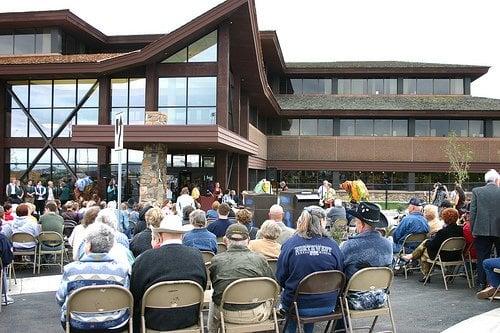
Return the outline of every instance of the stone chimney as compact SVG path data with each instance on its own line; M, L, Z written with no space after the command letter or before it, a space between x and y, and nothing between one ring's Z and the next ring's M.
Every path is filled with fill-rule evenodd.
M167 145L163 143L153 143L144 145L143 151L144 153L140 173L139 184L140 182L140 202L156 202L160 204L165 200L167 187ZM145 125L167 125L167 115L163 113L155 111L146 111L146 116Z

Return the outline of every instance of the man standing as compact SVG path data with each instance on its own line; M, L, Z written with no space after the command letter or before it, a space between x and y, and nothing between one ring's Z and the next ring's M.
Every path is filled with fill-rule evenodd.
M19 204L23 201L21 199L22 197L22 189L17 185L17 181L16 177L11 177L10 182L6 187L6 195L13 204Z
M402 244L406 236L410 234L414 234L419 233L425 234L429 233L429 226L425 218L422 213L422 203L420 199L414 197L410 199L408 210L409 214L402 219L395 230L393 235L393 239L394 243L393 250L394 253L398 253L401 249ZM414 250L414 248L412 248L407 250L410 252Z
M275 204L271 206L268 216L270 220L274 220L276 224L280 227L281 231L280 235L276 241L281 245L285 243L288 239L292 237L295 232L295 230L286 226L283 222L284 213L283 209L279 204ZM259 230L256 235L256 239L261 239L263 238Z
M318 189L317 191L320 199L319 204L321 206L325 205L324 204L325 197L327 196L329 186L329 182L326 180L324 180L322 184Z
M472 191L472 198L470 211L470 218L472 233L475 238L475 246L477 253L477 285L480 290L486 288L486 278L483 266L483 261L489 258L494 243L498 253L500 246L500 210L497 208L500 203L500 188L497 186L500 181L500 177L497 171L492 169L485 174L485 178L486 186L475 188Z
M220 316L222 295L229 284L241 278L264 277L274 278L274 275L264 256L253 252L248 249L249 235L248 229L243 224L233 224L227 228L224 240L228 248L227 251L213 257L211 261L210 272L210 276L213 287L213 292L212 301L209 306L208 325L208 329L210 333L217 333L220 323ZM272 312L272 308L271 304L261 303L250 306L228 305L222 309L226 322L232 323L249 324L267 320Z
M39 180L35 188L35 204L38 215L42 215L44 209L47 191L47 190L42 184L41 180Z
M54 186L52 181L48 181L47 186L47 191L46 200L48 201L52 201L56 199L55 191Z
M134 332L138 332L141 324L141 314L142 298L146 290L154 284L163 281L189 280L197 283L205 290L207 279L205 266L200 250L182 245L182 235L192 227L182 225L181 217L174 215L168 215L161 222L158 228L152 228L152 242L153 248L141 254L136 260L132 268L130 288L134 298ZM195 325L198 321L198 305L181 309L146 309L145 314L146 328L158 331L171 331L189 327Z

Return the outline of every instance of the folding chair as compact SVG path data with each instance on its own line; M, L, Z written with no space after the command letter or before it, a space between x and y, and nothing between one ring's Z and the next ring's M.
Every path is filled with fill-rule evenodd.
M15 275L15 269L14 264L26 264L26 262L19 261L15 261L15 256L24 256L33 255L33 275L36 271L37 257L37 250L38 246L36 244L33 248L25 249L27 250L22 250L18 248L13 248L14 261L12 263L12 268L14 271L14 277ZM20 232L12 235L12 243L37 243L37 239L32 235L28 233Z
M496 294L500 292L500 284L496 289L494 293L490 298L490 300L491 302L496 299L499 299L500 295L498 296L496 296L498 295ZM498 268L494 268L494 270L493 270L495 273L500 275L500 269Z
M180 309L197 305L199 306L199 319L196 325L186 328L173 331L162 331L162 333L172 332L185 333L193 333L204 332L204 327L202 311L204 300L204 292L201 286L193 281L185 280L178 281L167 281L156 283L147 289L142 299L141 318L141 333L158 332L147 328L145 317L145 308L158 309Z
M470 276L472 287L475 287L475 282L474 275L473 264L477 264L477 259L473 259L471 255L471 251L473 244L472 242L471 244L469 244L465 250L464 254L465 256L465 260L469 265ZM464 268L467 269L467 267Z
M369 332L372 332L380 315L388 315L391 320L392 332L396 333L396 329L390 300L389 290L393 280L394 275L392 269L385 267L372 267L360 270L353 275L347 284L342 299L344 303L344 307L348 324L348 329L350 333L356 330L369 328ZM353 310L349 309L347 297L350 292L364 292L373 290L382 289L387 293L387 303L381 308L369 310ZM353 327L352 319L366 318L369 317L374 317L371 327Z
M297 321L298 332L303 333L302 324L321 322L327 321L328 323L324 331L327 332L332 323L332 329L334 329L336 321L340 319L344 321L344 327L346 327L343 305L340 301L340 309L335 309L332 313L324 315L311 317L300 317L298 306L298 300L300 296L309 295L316 295L337 292L339 297L345 285L345 276L342 272L334 270L325 271L315 272L308 275L301 280L295 293L293 301L288 311L285 323L283 329L285 332L290 320L294 320Z
M417 247L425 240L427 239L427 234L423 233L417 233L415 234L410 234L405 237L402 244L401 249L398 255L398 258L402 258L400 257L409 253L406 253L406 247L410 245ZM408 271L418 270L420 268L419 266L415 267L408 267L409 262L402 265L405 275L405 279L407 279Z
M213 252L207 251L200 251L202 255L205 265L207 277L207 289L211 289L210 271L209 269L211 265L211 261L215 254Z
M277 259L267 259L267 262L270 267L272 271L274 276L276 275L277 267Z
M227 287L223 293L220 306L220 326L222 333L231 332L238 333L272 331L279 333L278 320L276 310L280 289L279 285L272 278L263 277L258 278L246 278L237 280L233 282ZM262 303L270 302L271 311L272 311L270 318L258 323L246 324L242 324L226 323L223 311L225 304L238 305L248 305Z
M61 270L61 274L63 272L64 262L63 263L65 251L64 240L61 234L53 231L45 231L40 233L38 237L38 274L40 274L40 266L60 266ZM41 256L45 254L52 254L56 256L56 261L58 253L60 256L60 263L46 263L42 264L41 260Z
M129 311L128 328L128 332L133 333L133 296L127 288L117 285L98 285L94 286L83 287L76 290L70 295L67 302L66 317L66 333L70 332L71 313L94 314L102 314L109 313L125 309ZM124 324L124 331L126 327Z
M448 274L445 272L448 267L455 267L455 269L463 265L465 269L465 274L469 288L472 288L471 283L469 277L469 273L465 261L463 253L466 243L465 238L461 237L453 237L446 240L442 243L434 260L431 259L427 259L427 262L432 264L431 268L425 277L424 285L426 284L433 271L435 266L440 266L441 272L445 286L445 289L448 290L448 287L446 279L447 277L451 277L462 276L462 274L456 273ZM461 260L455 261L443 261L441 258L441 252L454 252L460 252Z
M218 243L217 244L217 253L227 252L225 251L227 251L227 247L225 243L221 242L220 242Z

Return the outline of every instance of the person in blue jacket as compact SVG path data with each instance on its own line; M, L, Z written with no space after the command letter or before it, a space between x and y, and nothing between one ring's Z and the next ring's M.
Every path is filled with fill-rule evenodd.
M276 279L283 289L281 300L281 305L285 313L289 310L299 283L303 278L312 273L320 271L335 270L343 271L343 256L336 242L329 238L324 228L326 221L326 215L322 208L315 206L311 206L304 209L297 222L297 232L282 245L281 252L277 264ZM337 303L337 293L328 293L319 295L309 295L303 296L298 299L299 314L303 317L325 315L333 312ZM295 332L298 324L290 319L285 332ZM304 333L313 333L314 324L304 324Z
M398 253L401 249L402 244L406 236L410 234L414 234L418 233L429 234L429 226L422 212L422 203L420 199L414 197L410 199L408 210L409 214L402 219L395 230L393 234L393 252ZM407 253L411 253L415 248L407 248Z

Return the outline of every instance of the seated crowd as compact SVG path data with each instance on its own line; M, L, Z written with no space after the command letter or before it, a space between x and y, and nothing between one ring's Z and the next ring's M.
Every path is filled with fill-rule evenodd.
M212 289L208 310L208 332L219 332L222 314L226 322L238 324L265 322L273 312L273 304L268 302L249 304L221 304L223 293L231 283L243 278L267 277L274 279L282 289L279 308L285 314L290 310L300 281L311 273L330 270L342 271L349 281L356 272L369 267L392 267L402 248L406 237L411 234L425 234L428 238L417 246L405 248L405 255L400 258L404 262L420 260L422 273L426 274L431 270L426 258L434 259L442 243L452 237L466 237L469 251L476 245L478 253L478 283L484 290L477 294L480 298L490 296L500 281L493 269L500 267L500 259L485 257L487 244L481 237L487 238L499 248L500 226L498 212L490 210L486 219L481 203L500 198L500 176L495 172L486 173L487 193L473 191L470 213L462 215L454 208L443 209L439 214L437 206L425 205L419 198L412 198L408 205L408 215L402 219L389 237L384 237L390 224L376 203L362 202L346 212L341 200L335 200L332 208L326 210L318 206L307 206L296 220L296 230L284 224L284 209L278 204L270 206L267 221L255 221L251 212L243 207L234 210L229 203L214 202L211 209L206 212L198 208L195 201L189 199L189 191L184 188L176 204L167 201L161 208L151 204L141 205L132 202L118 208L114 202L106 204L91 202L81 205L68 201L62 208L54 201L46 201L44 214L38 218L34 214L36 208L30 203L19 204L12 213L13 206L6 205L0 212L0 252L4 267L12 261L11 247L28 249L35 248L36 243L10 244L13 233L24 232L36 237L43 231L54 231L64 236L68 219L75 222L67 241L73 252L73 261L65 266L56 299L61 306L61 324L65 326L68 296L79 288L94 285L118 285L130 289L135 303L132 315L125 310L103 314L75 313L70 320L72 332L122 332L130 315L133 319L134 332L140 332L143 294L157 282L186 280L197 283L203 290ZM153 330L166 331L186 328L198 323L199 307L196 305L179 309L145 309L145 326ZM303 317L331 314L337 306L340 295L331 293L319 295L302 295L297 300L298 313ZM356 310L377 308L384 305L388 295L382 289L368 294L347 295L349 307ZM347 218L355 228L354 234L337 243L327 231L328 222ZM9 304L14 301L7 294L4 282L2 303ZM292 319L287 325L286 332L295 332L298 324ZM201 251L214 253L210 261L205 263ZM314 324L304 324L303 332L313 332ZM454 260L462 253L452 253L446 260ZM495 220L487 227L482 225L487 218Z

